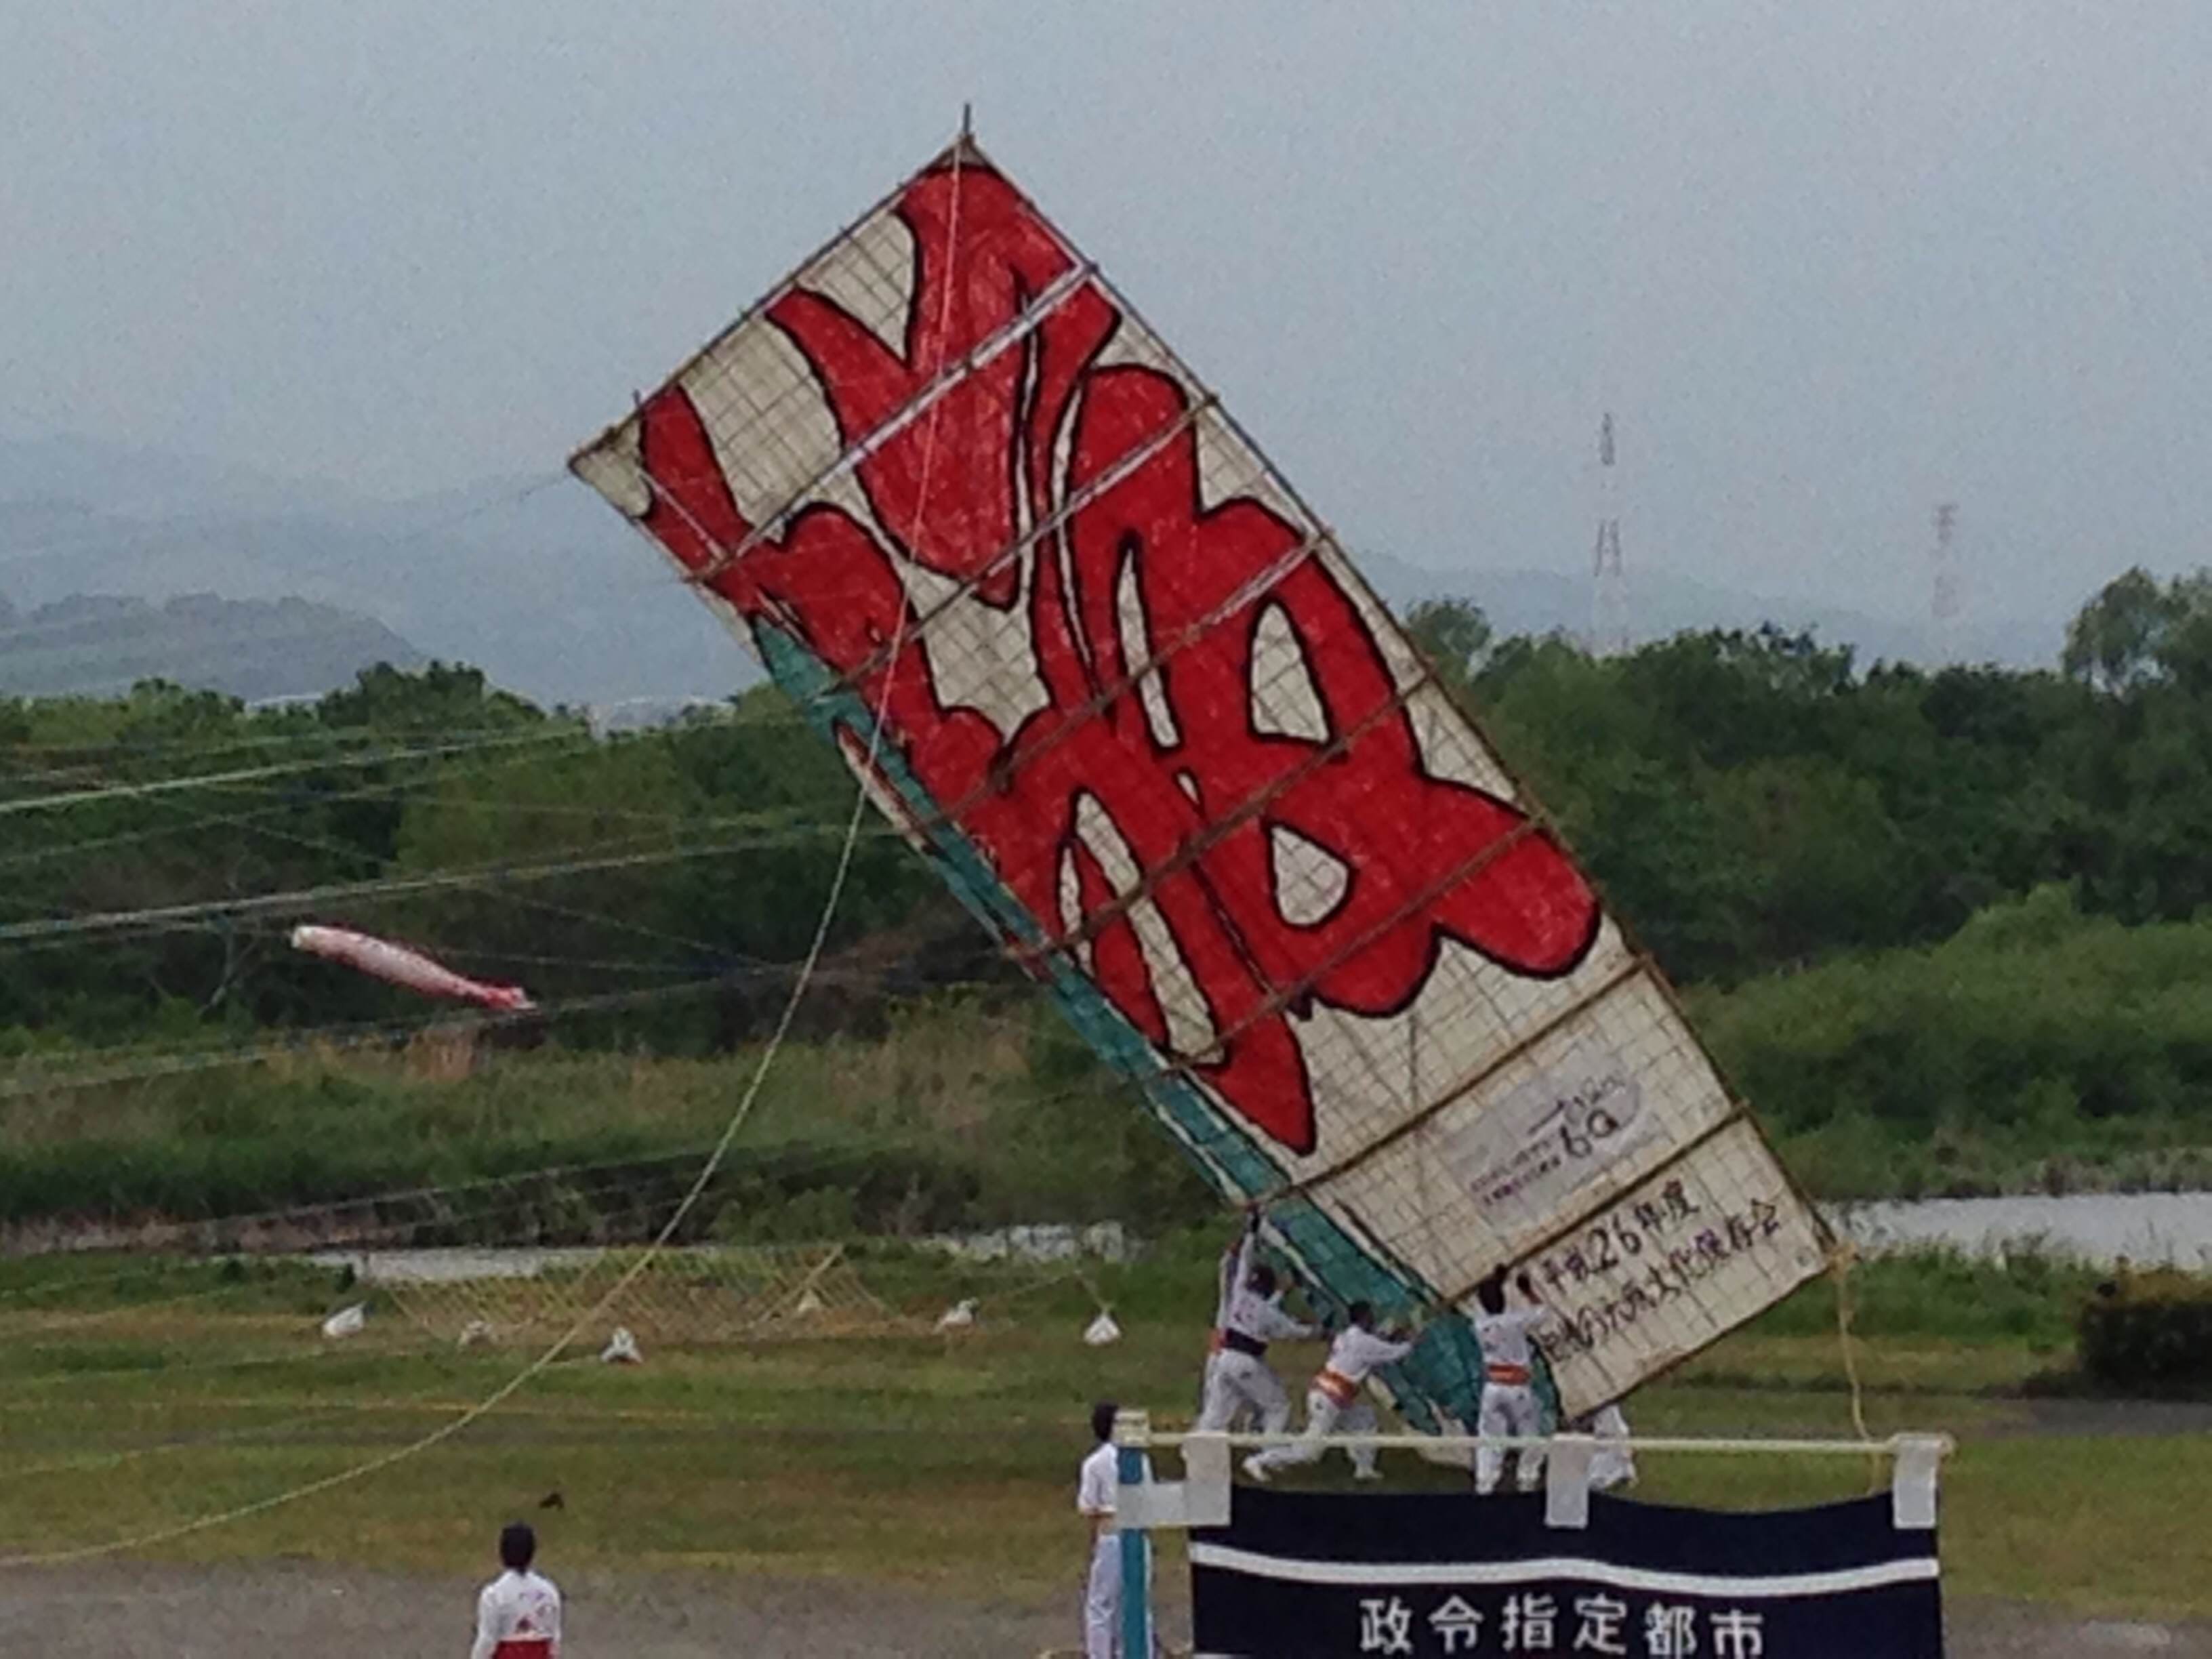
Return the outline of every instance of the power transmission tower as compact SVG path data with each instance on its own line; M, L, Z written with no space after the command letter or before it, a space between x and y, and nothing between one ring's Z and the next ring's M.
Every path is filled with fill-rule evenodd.
M1954 543L1957 516L1955 503L1939 503L1934 512L1935 543L1931 556L1931 585L1930 611L1933 642L1941 665L1956 661L1956 623L1960 609L1960 597Z
M1630 645L1627 596L1620 544L1615 475L1614 416L1608 410L1602 416L1599 435L1598 521L1592 568L1592 606L1589 648L1593 655L1602 656L1626 652Z

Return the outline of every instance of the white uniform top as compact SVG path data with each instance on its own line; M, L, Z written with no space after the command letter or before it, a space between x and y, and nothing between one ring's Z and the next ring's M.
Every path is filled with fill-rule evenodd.
M1083 1461L1080 1468L1077 1500L1078 1511L1087 1517L1103 1517L1110 1521L1115 1513L1118 1486L1118 1449L1109 1442L1098 1444ZM1101 1530L1112 1531L1110 1526Z
M559 1659L562 1603L559 1591L550 1580L534 1572L507 1571L483 1588L479 1599L477 1632L471 1659Z
M1116 1513L1119 1480L1118 1448L1110 1443L1101 1443L1084 1459L1080 1467L1077 1498L1078 1512L1086 1516L1110 1518ZM1148 1455L1140 1462L1141 1478L1148 1482L1152 1478L1152 1464ZM1101 1531L1109 1533L1115 1529L1109 1526Z
M1472 1322L1486 1364L1506 1364L1528 1369L1533 1361L1528 1332L1547 1317L1547 1310L1535 1307L1508 1310L1498 1314L1478 1313Z
M1252 1235L1248 1231L1235 1249L1224 1252L1218 1268L1217 1308L1214 1323L1217 1329L1225 1328L1231 1308L1249 1267Z
M1304 1338L1314 1334L1313 1328L1286 1314L1277 1303L1247 1287L1238 1289L1231 1298L1224 1328L1261 1342Z
M1325 1369L1354 1385L1363 1382L1374 1370L1403 1358L1412 1352L1414 1343L1390 1340L1356 1326L1348 1326L1333 1341Z
M1314 1334L1313 1328L1286 1314L1277 1303L1248 1286L1257 1234L1247 1230L1221 1282L1216 1322L1218 1329L1234 1332L1257 1342L1300 1339Z

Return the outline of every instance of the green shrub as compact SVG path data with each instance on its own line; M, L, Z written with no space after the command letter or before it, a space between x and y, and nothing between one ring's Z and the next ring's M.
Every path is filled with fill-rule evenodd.
M2068 1334L2069 1311L2089 1289L2093 1270L2039 1250L2014 1248L1996 1261L1947 1247L1934 1247L1861 1258L1852 1268L1849 1286L1854 1333L1866 1339L1934 1337L1957 1343L2024 1340L2039 1347L2059 1347ZM1832 1279L1823 1275L1760 1316L1750 1330L1764 1336L1826 1336L1837 1328L1836 1288Z
M2086 1376L2103 1387L2128 1393L2212 1397L2212 1280L2174 1272L2161 1272L2104 1285L2081 1308L2078 1323L2081 1369Z
M1809 969L1692 992L1691 1012L1733 1080L1777 1133L1790 1167L1822 1197L1961 1196L2031 1188L2055 1191L2180 1184L2212 1133L2212 920L2130 927L2076 910L2064 889L2048 888L1983 912L1944 944L1832 961Z

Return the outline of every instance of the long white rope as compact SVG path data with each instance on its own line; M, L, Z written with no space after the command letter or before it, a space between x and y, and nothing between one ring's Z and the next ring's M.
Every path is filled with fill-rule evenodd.
M142 930L156 930L214 918L297 913L341 902L507 883L551 880L572 874L651 866L731 853L783 848L799 843L820 831L778 831L694 846L520 866L502 864L422 875L328 884L277 892L173 905L0 924L0 945ZM856 799L856 811L866 808L865 793ZM878 833L886 837L896 832L887 826ZM849 847L840 866L849 860Z
M148 520L142 516L142 513L99 520L70 534L51 536L37 541L9 541L0 550L0 566L147 544L226 544L235 538L235 520L198 524L173 515ZM546 489L569 482L565 470L539 476L515 491L447 514L404 532L380 532L340 525L352 551L368 541L386 554L496 511L509 510Z
M300 810L304 806L324 808L439 787L460 780L481 780L492 774L554 759L582 757L541 750L507 749L482 758L444 758L436 766L417 773L386 777L343 788L315 788L303 794L300 784L204 784L204 774L173 774L174 779L192 781L216 796L252 793L276 797L276 805L195 815L184 804L163 798L161 805L182 815L173 823L91 840L63 840L23 851L0 854L0 866L37 861L67 854ZM0 768L0 781L11 781L15 775L51 779L55 770L46 762L18 761L13 769ZM102 771L96 764L65 769L98 778ZM357 860L371 855L359 847L343 847L346 855ZM376 741L386 741L387 734L375 733Z
M0 742L0 769L18 757L36 757L37 763L73 765L91 770L101 764L150 760L180 753L195 759L242 751L388 741L390 734L374 728L318 726L311 729L237 736L218 743L187 737L151 738L125 734L102 739ZM735 708L726 699L700 697L687 702L683 720L618 730L614 735L628 738L681 737L696 730L780 730L809 726L809 718L793 708ZM95 708L117 710L127 717L135 710L131 700L60 697L28 699L34 708L80 701ZM341 691L322 694L301 708L310 712ZM246 721L270 718L248 704ZM659 705L666 699L631 700ZM622 704L592 706L593 711Z
M313 771L337 770L394 763L489 749L562 742L574 744L594 741L588 732L564 726L551 732L478 738L412 749L336 756L218 772L0 799L0 817L10 817L115 799L149 796Z
M866 789L857 789L850 825L805 958L767 1046L737 1106L700 1173L659 1234L599 1300L548 1348L491 1394L418 1439L308 1483L228 1510L96 1545L0 1557L0 1568L61 1565L149 1547L252 1517L362 1480L441 1445L491 1413L552 1365L635 1281L673 1237L714 1177L750 1115L812 978L835 920L869 801ZM953 150L946 241L947 275L938 333L941 350L949 334L958 248L961 166L965 143ZM871 728L863 776L872 773L878 761L911 606L902 604ZM915 540L920 546L936 447L939 407L933 407L924 428Z
M711 991L725 983L725 975L698 976L677 985L656 985L569 1000L524 1011L486 1011L459 1018L369 1023L357 1025L305 1028L280 1041L252 1045L189 1048L132 1055L95 1069L74 1070L60 1077L40 1077L21 1059L13 1062L15 1073L0 1086L0 1100L46 1096L78 1090L252 1065L319 1048L340 1051L440 1035L609 1012Z

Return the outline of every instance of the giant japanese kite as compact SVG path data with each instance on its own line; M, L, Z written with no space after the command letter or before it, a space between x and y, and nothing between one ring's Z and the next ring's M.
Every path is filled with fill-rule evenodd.
M1158 1118L1224 1196L1265 1200L1274 1239L1327 1297L1394 1310L1471 1304L1473 1286L1500 1263L1528 1268L1558 1314L1543 1342L1564 1410L1589 1409L1705 1345L1822 1269L1828 1239L1683 1021L1657 969L1625 940L1561 844L1316 519L1184 366L1033 204L964 138L836 239L571 463L666 551L853 765L876 800L1099 1051L1139 1084ZM1471 1425L1481 1371L1471 1330L1445 1319L1384 1380L1414 1424Z

